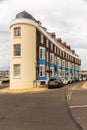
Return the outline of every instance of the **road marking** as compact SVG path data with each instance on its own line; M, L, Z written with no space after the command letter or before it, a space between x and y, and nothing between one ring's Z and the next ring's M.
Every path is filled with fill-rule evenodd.
M87 105L78 105L76 106L69 106L69 108L87 108Z
M69 102L72 96L73 92L68 92L67 99ZM75 90L77 86L76 84L75 86L71 88L71 90Z
M72 94L72 92L69 92L67 96L68 102L71 98Z

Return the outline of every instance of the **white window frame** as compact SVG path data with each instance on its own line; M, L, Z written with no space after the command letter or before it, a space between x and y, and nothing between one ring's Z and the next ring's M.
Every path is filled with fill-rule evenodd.
M41 37L41 43L44 44L44 36L41 32L40 39Z
M15 27L14 30L14 36L16 37L17 36L21 36L21 27Z
M57 65L61 66L61 63L60 58L57 58Z
M63 59L65 57L64 54L64 50L63 53Z
M51 43L51 50L53 50L53 43Z
M21 72L21 65L19 64L14 64L13 66L13 70L14 78L20 78Z
M56 54L56 49L57 47L55 45L55 50L54 50Z
M70 62L68 62L68 68L70 68Z
M45 77L45 65L40 65L39 68L39 77Z
M45 48L43 47L39 47L39 59L45 59Z
M62 51L60 49L60 56L62 56Z
M57 53L59 56L59 48L57 46Z
M58 57L54 56L55 59L54 60L55 66L57 63L57 58Z
M50 74L51 77L54 77L54 68L50 68L51 73Z
M65 60L62 60L62 66L66 67L65 66Z
M49 62L49 51L46 51L46 61Z
M54 63L54 54L50 53L50 62L53 63Z
M49 41L50 40L46 39L46 46L48 49L49 45Z
M13 46L14 50L13 48L14 52L14 56L21 56L21 44L19 42L18 44L14 44Z

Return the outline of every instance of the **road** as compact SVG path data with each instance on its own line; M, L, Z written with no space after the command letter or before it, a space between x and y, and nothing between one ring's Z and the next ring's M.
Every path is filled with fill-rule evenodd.
M67 104L66 95L66 91L67 89L69 93L73 91L72 88L70 91L70 89L68 90L67 88L70 88L76 84L74 84L70 87L69 85L62 88L50 90L44 92L34 93L30 93L14 94L4 93L0 93L0 130L82 130L79 125L75 121L71 114L72 110L71 108L68 108ZM68 99L69 106L73 105L73 100L71 103L71 96L69 96L69 101ZM75 116L76 110L73 113ZM71 93L70 95L72 95ZM75 103L77 103L76 101Z
M75 83L75 84L70 86L70 89L69 87L67 93L68 105L74 118L80 125L83 129L83 130L87 130L87 90L83 90L82 87L85 82L78 82L80 83Z

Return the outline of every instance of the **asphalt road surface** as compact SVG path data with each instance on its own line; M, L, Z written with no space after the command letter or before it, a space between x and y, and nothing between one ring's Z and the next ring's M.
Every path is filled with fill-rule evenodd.
M78 84L74 84L74 87L72 84L69 89L68 87L68 92L67 96L68 100L68 104L72 113L72 114L74 118L80 125L83 129L83 130L87 130L87 90L82 89L82 85L86 82L79 82Z
M0 130L82 130L78 124L79 123L76 123L71 114L70 110L67 105L66 96L66 89L70 86L65 86L65 87L57 89L50 90L46 92L36 93L32 93L14 94L4 93L0 93Z

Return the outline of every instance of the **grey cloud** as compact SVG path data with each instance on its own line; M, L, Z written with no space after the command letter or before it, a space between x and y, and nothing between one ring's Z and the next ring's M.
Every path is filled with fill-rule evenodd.
M87 0L82 0L86 2L87 2Z
M0 0L0 3L6 1L8 0Z
M5 43L0 43L0 53L1 51L0 60L0 68L4 68L8 66L9 66L10 58L9 59L10 55L10 50L9 52L10 48L10 44L7 42ZM4 59L2 59L3 56Z
M87 17L87 4L84 3L87 2L87 0L76 0L76 2L75 2L72 0L50 0L50 2L49 4L49 0L43 0L45 1L38 0L34 5L33 1L29 0L31 1L26 0L21 3L21 4L18 4L18 0L0 0L0 2L2 2L7 1L8 7L5 3L5 8L1 3L1 11L0 20L1 18L0 25L0 51L6 51L9 60L9 55L7 51L8 50L4 48L7 47L8 47L9 50L9 45L11 44L9 42L10 41L9 28L8 22L15 18L15 15L21 11L19 10L25 10L35 17L36 19L41 21L42 22L42 26L45 26L49 32L54 31L52 32L56 32L57 37L61 37L63 41L64 41L72 47L72 48L79 49L83 48L85 51L87 48L86 42L87 40L87 35L86 37L87 31L87 23L86 25ZM3 56L2 59L0 59L0 65L2 61L1 60L3 60L3 67L6 63L3 59ZM7 44L6 46L7 41L9 44L8 46ZM22 1L20 0L19 0L19 3ZM86 50L85 53L87 54ZM78 54L81 55L81 53ZM6 18L6 22L5 20ZM2 45L3 43L3 47ZM5 55L4 53L3 55ZM84 54L84 51L83 52Z

